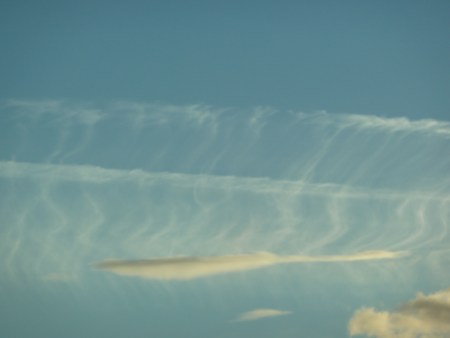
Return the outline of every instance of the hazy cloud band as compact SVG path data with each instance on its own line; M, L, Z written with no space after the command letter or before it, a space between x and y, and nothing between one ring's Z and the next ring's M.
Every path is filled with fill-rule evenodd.
M448 195L441 195L432 191L405 192L382 189L368 191L361 188L331 183L310 183L299 180L278 180L261 177L248 177L226 176L161 172L149 172L138 169L130 170L112 169L89 165L38 164L34 163L9 161L0 161L0 177L11 178L29 178L43 180L48 180L82 182L98 184L103 184L114 181L129 181L141 185L147 185L162 182L166 182L182 187L192 187L205 186L217 189L259 192L260 193L273 193L294 194L299 193L313 195L339 195L340 197L353 198L367 197L384 199L411 197L422 199L434 199L443 200L448 199Z

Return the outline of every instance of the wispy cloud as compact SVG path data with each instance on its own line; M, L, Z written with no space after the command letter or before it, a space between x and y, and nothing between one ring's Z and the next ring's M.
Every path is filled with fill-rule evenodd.
M88 126L92 126L98 123L107 117L107 113L100 108L85 104L75 104L62 100L25 100L12 99L2 102L0 107L6 111L13 111L15 114L28 116L35 120L45 116L50 117L60 125L66 127L74 123Z
M274 110L267 107L258 107L260 108L255 108L253 113L249 120L248 124L250 129L251 130L256 134L260 134L266 125L270 117L277 113Z
M372 248L420 252L416 259L431 261L435 270L442 274L448 247L448 221L449 185L447 157L449 122L324 113L305 114L301 119L295 112L283 112L268 108L242 109L224 109L199 105L183 105L108 102L88 103L62 100L48 101L0 101L2 120L8 130L3 159L0 163L0 179L7 187L4 196L0 245L4 268L12 277L18 271L35 272L64 271L72 259L80 266L96 259L109 258L141 258L183 255L192 256L264 251L307 254L328 253L338 247L341 252L357 252ZM77 252L77 256L63 255L68 244ZM123 137L111 137L111 129L120 132Z
M429 119L413 120L404 117L396 118L389 118L370 115L344 115L338 116L342 123L348 126L354 126L363 129L376 129L392 131L424 132L431 133L441 134L446 136L450 136L450 122Z
M264 193L300 194L335 196L350 198L366 197L387 199L394 198L399 198L440 199L448 199L447 195L440 195L433 191L402 192L383 189L372 189L368 191L361 188L338 184L328 183L310 183L299 180L279 180L257 177L220 176L216 175L161 172L150 172L138 169L128 170L112 169L89 165L39 164L35 163L8 161L0 161L0 177L17 178L23 177L30 178L93 183L106 183L114 181L130 181L142 185L158 182L167 182L182 187L195 187L199 185L213 187L217 189L245 191Z
M219 127L219 121L224 112L232 111L232 108L217 108L202 104L178 105L163 103L153 103L126 101L114 101L104 105L92 103L75 103L65 100L25 100L12 99L1 102L0 108L7 111L14 110L22 113L36 116L51 115L62 120L69 120L92 125L114 114L125 115L131 124L135 127L140 128L152 125L162 125L177 121L186 122L191 125L207 127L215 132ZM343 114L329 113L325 111L310 113L291 113L302 121L319 125L329 125L337 128L372 129L388 132L398 132L427 133L450 137L450 122L432 119L424 119L414 120L404 117L386 117L374 115L350 114ZM258 132L262 129L272 115L277 113L276 109L268 107L255 107L248 121L248 126Z
M300 255L284 256L280 256L267 252L245 255L237 255L210 257L175 257L140 260L108 260L96 263L93 266L98 269L108 271L119 275L140 277L149 279L170 280L188 280L201 277L256 269L278 264L293 263L318 262L344 262L374 260L399 258L406 254L402 252L378 251L369 251L348 255L318 256L304 256Z
M345 114L331 114L324 111L308 114L304 113L298 113L297 115L300 120L317 125L322 125L333 126L337 128L348 128L360 130L376 130L393 133L397 132L418 133L426 133L450 137L450 122L431 119L424 119L414 120L404 117L385 117L373 115Z
M262 319L272 317L276 317L291 314L292 312L288 311L266 308L260 308L251 311L245 312L241 314L234 320L235 322L250 321Z
M449 337L450 333L450 288L430 295L418 294L415 299L400 306L398 310L393 312L381 311L377 311L372 308L364 308L355 312L349 323L349 332L351 336L358 335L365 335L378 338L442 338Z
M152 125L163 125L171 123L175 121L186 123L191 126L206 127L210 129L210 131L215 132L218 126L218 120L223 109L216 109L204 104L178 105L170 104L150 103L123 101L121 102L113 102L108 106L108 110L113 113L117 113L126 114L134 128L140 129Z

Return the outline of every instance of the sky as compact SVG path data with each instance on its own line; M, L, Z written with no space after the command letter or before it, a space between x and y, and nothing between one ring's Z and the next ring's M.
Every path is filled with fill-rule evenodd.
M0 333L7 337L238 337L303 337L448 338L450 334L450 71L450 3L446 1L227 1L4 1L0 5L0 228Z

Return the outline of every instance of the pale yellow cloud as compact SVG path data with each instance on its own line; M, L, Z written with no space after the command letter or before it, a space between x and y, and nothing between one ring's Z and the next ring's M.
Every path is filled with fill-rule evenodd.
M280 310L267 308L259 308L261 309L257 309L240 314L234 321L250 321L271 317L276 317L291 314L291 312L289 311Z
M391 259L397 258L406 255L402 252L378 251L369 251L348 255L320 256L304 256L300 255L290 256L280 256L267 252L244 255L240 255L208 257L191 257L163 258L139 260L109 260L96 263L93 265L95 268L111 272L120 275L141 277L150 279L171 280L187 280L207 276L256 269L277 264L311 262L339 262L368 260Z
M415 299L401 306L398 311L390 312L377 311L372 308L364 308L355 312L349 323L348 329L351 336L356 335L365 335L378 338L441 338L450 337L450 288L427 296L419 293Z

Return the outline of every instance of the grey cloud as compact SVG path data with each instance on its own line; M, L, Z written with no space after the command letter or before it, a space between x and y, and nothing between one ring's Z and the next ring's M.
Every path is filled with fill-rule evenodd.
M168 280L186 280L213 275L256 269L278 264L291 263L314 262L343 262L386 259L392 259L404 256L404 252L376 251L369 251L348 255L322 256L304 256L300 255L290 256L280 256L267 252L245 255L241 255L209 257L183 257L136 260L109 260L96 263L93 266L98 269L108 271L119 275L128 276L133 276L151 279Z
M450 289L448 289L443 291L436 293L430 296L426 296L422 294L419 294L416 299L403 305L400 310L401 312L409 315L416 316L428 321L436 323L436 324L445 323L450 330Z

